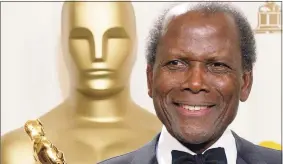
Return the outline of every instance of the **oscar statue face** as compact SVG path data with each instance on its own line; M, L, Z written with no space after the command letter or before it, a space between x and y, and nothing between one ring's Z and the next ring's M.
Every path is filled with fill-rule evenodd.
M101 2L90 3L86 2L83 3L77 2L70 5L68 11L68 16L67 33L68 42L67 46L72 59L78 72L78 78L77 87L82 93L102 96L112 94L121 90L127 85L131 71L131 69L135 59L135 50L136 38L134 14L128 12L134 12L128 3L120 2L113 3Z

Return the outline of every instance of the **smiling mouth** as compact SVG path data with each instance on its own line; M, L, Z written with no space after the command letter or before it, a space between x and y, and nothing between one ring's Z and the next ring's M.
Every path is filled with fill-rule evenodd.
M190 105L178 103L173 103L177 106L191 111L195 111L204 110L212 107L216 105Z
M179 111L182 115L189 116L202 116L208 114L214 106L216 106L217 105L209 104L188 104L178 103L174 102L173 104L177 107L177 111Z

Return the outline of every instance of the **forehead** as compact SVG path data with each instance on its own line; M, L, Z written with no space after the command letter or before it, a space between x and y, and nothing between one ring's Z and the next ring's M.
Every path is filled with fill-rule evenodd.
M193 29L197 31L196 29L206 28L208 30L217 32L222 32L229 31L229 33L236 33L237 29L236 30L236 25L234 19L230 14L222 12L217 12L211 13L204 11L190 11L186 13L175 17L174 17L168 25L167 29L173 31L177 32L178 31L184 31L188 30Z
M164 34L161 38L160 46L158 46L158 51L161 52L162 56L167 57L171 56L175 54L179 55L183 54L183 57L191 57L200 59L217 58L229 58L237 60L240 56L240 45L237 27L233 18L233 17L227 14L218 12L219 13L207 13L192 11L174 18L170 21ZM162 53L165 52L165 55Z
M165 41L174 45L181 43L202 44L210 45L211 43L216 42L222 41L226 43L226 41L234 42L238 42L238 32L237 27L234 20L232 16L224 13L209 13L197 12L193 11L176 17L171 20L168 25L162 38L162 40L167 40Z
M68 3L68 11L67 9L69 31L75 28L86 28L95 33L99 33L111 28L123 28L129 33L133 32L134 26L134 14L130 4L123 2L111 2L113 3L105 2L74 2L72 3Z

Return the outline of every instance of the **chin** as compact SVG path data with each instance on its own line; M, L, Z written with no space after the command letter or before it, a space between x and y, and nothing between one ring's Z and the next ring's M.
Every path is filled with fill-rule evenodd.
M78 88L79 91L84 94L95 97L106 97L114 95L122 91L125 87L124 85L119 84L116 80L108 79L95 79L90 80L86 80L80 84L80 85Z
M184 133L186 134L181 134L181 141L189 144L201 144L209 141L211 137L212 136L210 136L205 133Z
M101 90L101 89L94 88L90 88L79 90L83 93L90 96L95 97L101 98L106 97L112 96L116 94L117 94L123 90L123 88L121 87L118 87L114 88L109 88Z
M176 130L173 131L174 136L180 141L184 143L191 144L200 144L208 142L211 140L212 140L213 136L212 129L207 130L205 129L201 129L193 127L180 128L180 127L178 128L172 128Z
M81 93L89 96L101 98L106 97L112 96L121 92L124 88L125 87L119 86L113 86L105 88L101 89L103 88L90 87L90 86L88 87L82 87L78 88L78 91L81 92Z

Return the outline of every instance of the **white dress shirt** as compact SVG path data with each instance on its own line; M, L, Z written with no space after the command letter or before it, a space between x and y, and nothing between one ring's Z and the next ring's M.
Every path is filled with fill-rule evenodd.
M171 152L172 150L176 150L186 152L193 155L197 154L193 152L184 146L170 134L167 130L165 126L163 126L160 137L158 142L157 149L156 151L158 164L172 164L172 157ZM227 129L219 139L217 142L216 142L209 148L206 150L213 148L222 147L224 148L228 164L236 164L237 155L237 151L235 139L231 131L232 130Z

